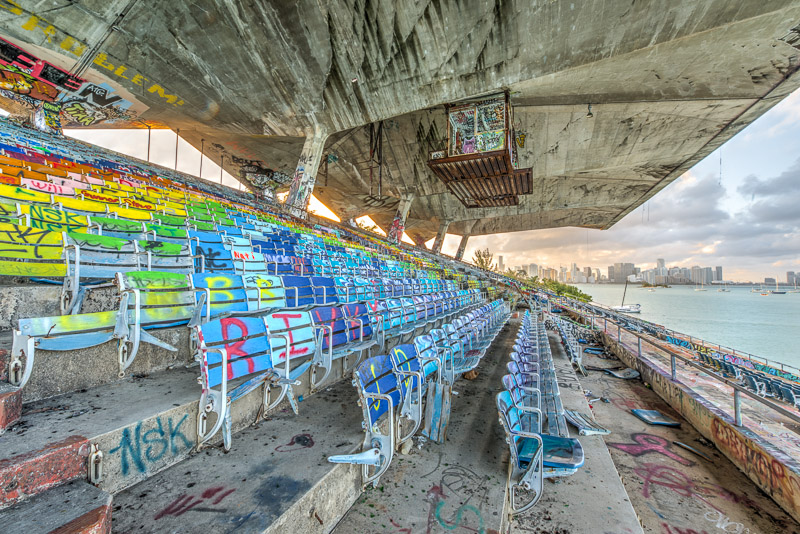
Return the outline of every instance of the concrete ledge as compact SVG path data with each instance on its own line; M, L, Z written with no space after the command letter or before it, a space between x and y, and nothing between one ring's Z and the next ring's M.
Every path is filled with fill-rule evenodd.
M77 481L48 491L16 506L0 511L0 521L4 534L29 534L38 533L61 534L106 534L111 532L111 495L85 482Z
M51 444L41 449L0 460L0 507L10 506L24 499L86 475L86 459L89 454L89 440L80 436L72 436Z
M0 382L0 435L12 424L18 420L21 414L22 406L22 393L18 388L14 387L7 383Z
M112 493L125 489L189 457L197 444L197 412L201 391L197 382L198 368L185 369L181 367L142 378L122 380L87 390L75 392L25 405L23 415L18 424L0 438L0 462L10 462L18 455L31 454L34 461L37 455L28 451L46 450L49 444L76 434L83 436L103 452L103 479L99 487ZM234 433L250 426L256 418L261 407L262 389L251 393L232 406L232 429ZM293 388L302 413L306 408L305 400L310 394L307 374L302 377L303 385ZM86 477L86 463L84 458L76 459L77 465L69 466L69 472L76 471ZM30 477L38 476L39 464L35 461L20 468ZM330 381L342 379L340 364L332 370ZM222 442L222 434L218 433L207 445L211 447ZM283 401L274 412L289 411L288 401ZM234 448L238 437L234 434ZM210 429L214 419L209 421Z
M800 521L800 464L768 441L743 427L737 427L730 416L693 391L690 387L678 380L673 381L669 374L645 356L639 357L617 343L611 335L601 333L605 344L626 365L639 371L644 381L650 384L653 390L697 429L703 436L709 440L760 488L796 520Z
M113 526L115 531L193 533L202 525L203 532L301 532L309 534L329 533L360 493L361 476L360 467L327 463L328 455L350 453L359 449L364 436L360 430L361 410L356 404L357 393L348 380L340 382L310 397L300 404L300 414L296 415L286 409L277 412L268 419L233 436L233 448L227 455L220 448L207 448L177 465L165 470L115 496Z

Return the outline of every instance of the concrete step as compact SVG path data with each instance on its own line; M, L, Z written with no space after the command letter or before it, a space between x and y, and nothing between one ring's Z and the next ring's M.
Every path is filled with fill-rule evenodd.
M203 532L302 532L306 534L329 532L360 494L361 472L358 466L328 463L326 459L329 455L351 453L360 449L363 437L361 430L362 412L357 403L357 393L349 381L344 380L303 401L297 416L286 410L277 412L266 420L235 435L231 452L226 454L219 448L208 449L116 495L112 525L116 532L151 532L194 533L202 528Z
M82 481L75 481L68 484L45 492L27 501L6 509L0 510L0 522L3 534L37 534L41 533L62 534L106 534L111 532L111 515L112 495Z
M112 341L82 350L62 351L36 350L33 370L30 379L22 390L23 403L27 403L119 381L119 367L116 341ZM189 349L189 328L183 326L149 331L154 336L177 348L178 352L172 352L154 345L142 343L132 364L126 371L126 376L140 376L177 367L183 367L193 361L193 355Z
M25 318L54 316L61 315L60 306L61 285L26 283L28 284L6 285L0 286L0 332L8 332L17 328L19 319ZM112 287L94 289L88 291L81 312L85 313L117 309L118 305L116 288Z
M21 414L22 406L22 393L19 389L6 382L0 382L0 435L10 426L18 420Z
M0 437L0 481L26 481L22 490L0 495L0 503L11 504L53 486L87 475L87 456L92 445L103 453L101 489L114 493L139 482L168 467L185 459L194 451L197 440L197 411L201 391L197 381L199 369L182 367L140 378L132 378L23 405L23 414L19 421ZM234 404L232 411L232 428L235 433L253 424L261 406L262 390L256 390ZM58 469L52 469L40 461L42 457L53 454L53 448L60 451L67 444L80 443L81 454L61 454ZM301 413L307 409L304 400L310 393L307 374L301 377L302 385L294 388ZM342 370L340 366L333 369L329 382L340 379ZM274 411L288 411L288 402L284 401ZM222 441L220 432L209 444L214 445ZM238 441L234 434L234 448Z

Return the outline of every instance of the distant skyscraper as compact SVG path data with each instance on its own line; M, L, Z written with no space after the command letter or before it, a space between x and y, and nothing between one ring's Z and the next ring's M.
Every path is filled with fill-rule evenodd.
M634 264L630 263L615 263L613 271L614 277L613 281L616 283L625 283L629 276L635 274L635 268Z
M793 286L797 280L797 277L794 271L788 271L786 274L787 280L787 284Z
M537 264L533 263L532 263L528 265L528 276L531 277L538 276L538 268Z
M505 270L504 259L502 255L499 255L498 258L498 268L500 272L504 272Z
M715 269L715 275L714 280L719 281L723 281L723 275L722 266L716 266Z
M661 269L665 268L665 260L660 258L658 259L657 260L657 269Z

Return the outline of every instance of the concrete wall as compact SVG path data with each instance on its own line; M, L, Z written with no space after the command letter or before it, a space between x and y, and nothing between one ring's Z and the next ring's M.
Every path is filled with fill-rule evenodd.
M689 386L679 381L674 381L653 362L644 356L639 357L617 343L614 335L601 333L605 346L625 364L641 373L642 379L651 386L653 390L688 421L705 437L713 442L717 448L791 516L800 522L800 464L769 442L743 427L737 427L731 417L694 392Z

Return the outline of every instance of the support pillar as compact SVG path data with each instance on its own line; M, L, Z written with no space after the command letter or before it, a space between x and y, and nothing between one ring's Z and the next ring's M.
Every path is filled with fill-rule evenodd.
M455 257L456 260L462 261L468 241L471 236L471 232L478 221L474 220L466 223L464 232Z
M437 254L441 252L442 245L451 221L445 219L441 224L433 244L432 251Z
M470 235L469 233L463 235L456 253L455 260L462 260Z
M316 177L323 154L327 133L323 128L317 126L313 134L306 137L302 152L297 165L289 193L286 200L286 205L291 215L303 218L307 215L306 209L315 184Z
M403 236L406 221L410 208L415 197L412 193L411 195L404 195L401 199L396 212L391 226L388 233L388 238L390 242L399 243Z

